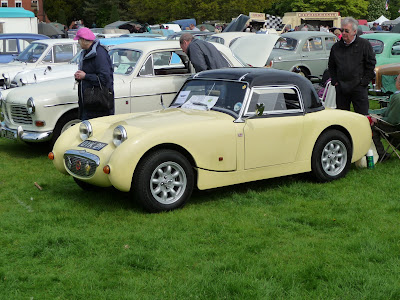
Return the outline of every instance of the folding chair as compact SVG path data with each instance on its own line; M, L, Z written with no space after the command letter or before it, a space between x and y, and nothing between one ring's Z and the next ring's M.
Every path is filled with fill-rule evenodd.
M336 108L336 90L334 85L333 87L330 80L326 85L325 88L324 92L321 98L324 107L335 108Z
M384 153L381 158L380 156L379 162L381 162L387 154L390 154L395 153L400 160L400 156L398 152L399 151L400 141L400 124L394 125L387 122L379 118L377 118L377 124L375 125L375 129L379 132L380 132L381 137L385 139L388 144L388 145L384 151ZM390 148L393 151L389 152Z

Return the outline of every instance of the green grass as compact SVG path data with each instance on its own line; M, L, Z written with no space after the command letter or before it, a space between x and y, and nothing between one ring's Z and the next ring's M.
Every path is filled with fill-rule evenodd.
M185 208L168 213L148 214L126 194L110 189L91 193L82 191L70 177L58 173L46 156L46 152L12 141L0 140L0 299L400 299L400 187L398 183L400 164L395 157L372 170L352 168L346 178L327 184L317 184L307 175L291 176L222 188L209 191L197 191ZM34 181L42 187L42 192L34 186Z

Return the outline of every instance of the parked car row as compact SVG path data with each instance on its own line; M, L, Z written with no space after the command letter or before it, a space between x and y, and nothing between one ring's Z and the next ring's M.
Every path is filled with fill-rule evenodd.
M239 39L227 34L218 36L220 40L214 44L232 68L200 72L196 74L186 54L181 50L179 42L152 38L148 41L114 44L108 49L114 69L115 115L81 122L78 118L78 93L73 75L77 67L79 49L75 41L64 39L65 44L52 40L35 41L4 71L3 80L7 89L0 91L0 108L3 120L0 124L0 137L32 143L49 143L55 147L49 156L59 171L72 176L78 185L84 189L113 186L123 192L131 192L149 212L166 211L182 207L189 200L194 187L202 190L244 182L311 171L318 181L331 181L345 176L351 164L365 155L371 144L371 130L366 117L349 112L324 108L310 81L303 76L287 71L304 66L304 75L318 76L323 74L306 56L314 53L321 65L325 62L336 36L317 32L300 32L296 35L244 34ZM304 59L283 60L278 50L297 54ZM75 53L60 50L67 44ZM273 62L268 68L264 68L271 57ZM67 61L56 61L62 57Z

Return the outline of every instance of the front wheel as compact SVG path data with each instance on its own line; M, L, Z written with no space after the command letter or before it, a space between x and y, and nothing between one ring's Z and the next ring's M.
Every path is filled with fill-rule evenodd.
M347 136L343 133L337 130L330 130L320 136L317 141L314 147L311 161L312 167L312 171L317 180L323 182L331 181L345 176L349 169L351 164L352 149L351 144Z
M153 212L167 211L183 207L192 194L194 183L194 174L193 169L187 158L177 151L164 149L156 151L143 159L138 165L134 175L132 189L136 198L140 201L146 210Z

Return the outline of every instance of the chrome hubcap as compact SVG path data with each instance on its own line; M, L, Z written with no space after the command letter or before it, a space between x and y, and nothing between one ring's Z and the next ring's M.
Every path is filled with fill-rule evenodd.
M179 200L182 195L186 190L187 180L186 174L183 168L178 164L174 162L169 161L161 164L153 171L150 181L150 190L154 198L159 202L163 204L170 204L175 202Z
M333 140L326 144L322 152L321 159L322 166L327 175L335 176L341 173L345 167L347 163L347 151L345 145L339 140Z

